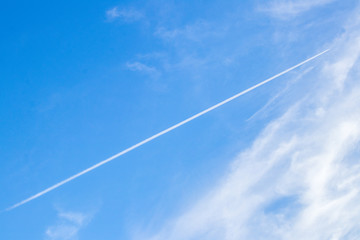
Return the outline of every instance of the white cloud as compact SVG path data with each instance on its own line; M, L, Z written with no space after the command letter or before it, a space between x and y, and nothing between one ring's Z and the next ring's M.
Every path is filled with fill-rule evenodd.
M56 224L49 227L47 229L45 233L46 236L45 239L50 240L74 240L78 239L78 233L82 227L83 228L90 220L92 215L78 212L72 212L68 211L58 210L58 219Z
M357 25L353 23L335 43L329 58L323 64L320 70L305 78L311 78L312 83L319 82L303 99L292 106L284 115L267 126L249 149L241 153L235 160L230 171L216 186L181 215L168 222L155 234L148 238L153 240L178 239L222 239L226 240L245 239L307 239L311 240L330 239L358 239L360 235L360 164L359 160L360 156L360 87L359 83L360 75L359 61L360 51L360 20Z
M152 67L140 62L128 62L127 61L126 66L130 71L136 71L145 73L153 77L159 77L160 73L155 67Z
M163 27L158 28L154 34L159 37L165 40L171 40L169 41L180 40L188 40L192 41L199 42L209 37L214 36L221 36L221 34L223 34L226 29L214 29L212 25L206 21L202 20L192 24L187 25L181 28L169 29L167 29Z
M126 22L132 22L137 21L143 18L144 17L142 13L134 9L119 9L118 7L114 7L106 11L106 16L107 20L112 21L119 19Z
M261 10L267 12L273 16L275 17L287 19L286 18L294 17L302 13L310 10L316 7L319 7L333 2L336 0L274 0L264 6L260 7Z

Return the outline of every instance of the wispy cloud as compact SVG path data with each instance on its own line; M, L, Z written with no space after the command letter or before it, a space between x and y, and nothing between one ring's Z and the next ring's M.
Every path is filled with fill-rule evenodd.
M259 8L260 10L268 13L275 17L280 18L286 19L289 18L294 17L302 13L310 10L316 7L319 7L333 2L337 0L274 0L269 3L267 3Z
M314 68L313 66L309 67L301 73L296 76L297 77L287 82L285 87L279 92L266 102L266 104L258 110L251 116L245 121L252 121L257 118L267 115L269 111L274 110L272 109L276 107L276 103L280 97L283 97L288 91L292 85L302 79L307 73L311 72Z
M198 22L181 27L183 28L168 29L164 27L160 27L156 30L154 34L159 37L165 40L171 40L169 41L180 40L186 40L195 41L195 42L203 40L211 36L221 35L225 30L226 29L213 29L213 26L209 23L205 21L198 21Z
M106 11L106 17L108 21L113 21L117 19L127 22L132 22L137 21L143 18L144 16L140 11L133 9L119 9L118 7L114 7Z
M74 240L78 239L78 234L81 228L83 228L91 219L91 214L86 214L79 212L74 212L68 211L58 210L58 218L57 223L47 228L45 232L45 239L50 240Z
M360 125L360 87L358 79L360 78L359 64L360 50L360 22L348 29L345 34L335 41L331 59L324 62L320 70L305 78L319 82L313 90L305 93L303 99L295 104L279 118L269 124L248 150L241 152L235 160L229 172L217 185L179 216L168 222L155 234L148 238L153 240L174 239L223 239L227 240L244 239L358 239L360 235L358 230L360 226L360 165L359 161Z
M131 71L135 71L144 73L156 78L160 76L162 74L154 67L149 66L143 63L139 62L135 61L137 62L127 62L125 67Z

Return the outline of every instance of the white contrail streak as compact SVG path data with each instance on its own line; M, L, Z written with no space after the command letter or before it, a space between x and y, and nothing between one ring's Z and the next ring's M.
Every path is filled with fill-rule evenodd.
M80 172L52 186L24 200L6 209L8 211L20 206L45 194L89 172L129 152L173 130L213 110L241 96L281 76L294 69L299 67L304 64L312 60L329 51L328 49L294 66L287 69L282 72L271 77L231 97L192 116L164 130L136 144L108 158Z

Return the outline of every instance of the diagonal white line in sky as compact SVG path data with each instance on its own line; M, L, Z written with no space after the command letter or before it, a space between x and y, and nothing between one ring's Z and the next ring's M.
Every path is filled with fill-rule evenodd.
M8 211L18 207L39 197L67 183L95 169L135 149L179 127L207 113L235 99L263 85L291 71L316 58L329 51L328 49L314 56L307 59L302 62L279 73L251 87L229 98L200 112L160 132L132 146L104 160L76 174L48 188L20 202L6 209Z

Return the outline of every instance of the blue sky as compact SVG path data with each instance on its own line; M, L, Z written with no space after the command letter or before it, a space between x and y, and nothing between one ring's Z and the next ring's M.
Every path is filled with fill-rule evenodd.
M358 2L353 0L201 1L110 1L74 2L14 1L5 4L1 11L3 35L1 39L0 150L0 183L1 189L0 208L5 209L77 173L166 128L278 73L328 48L330 52L274 81L243 96L89 173L13 210L0 213L0 239L88 239L152 239L357 239L360 233L360 192L359 155L360 127L360 90L359 85L360 19Z

